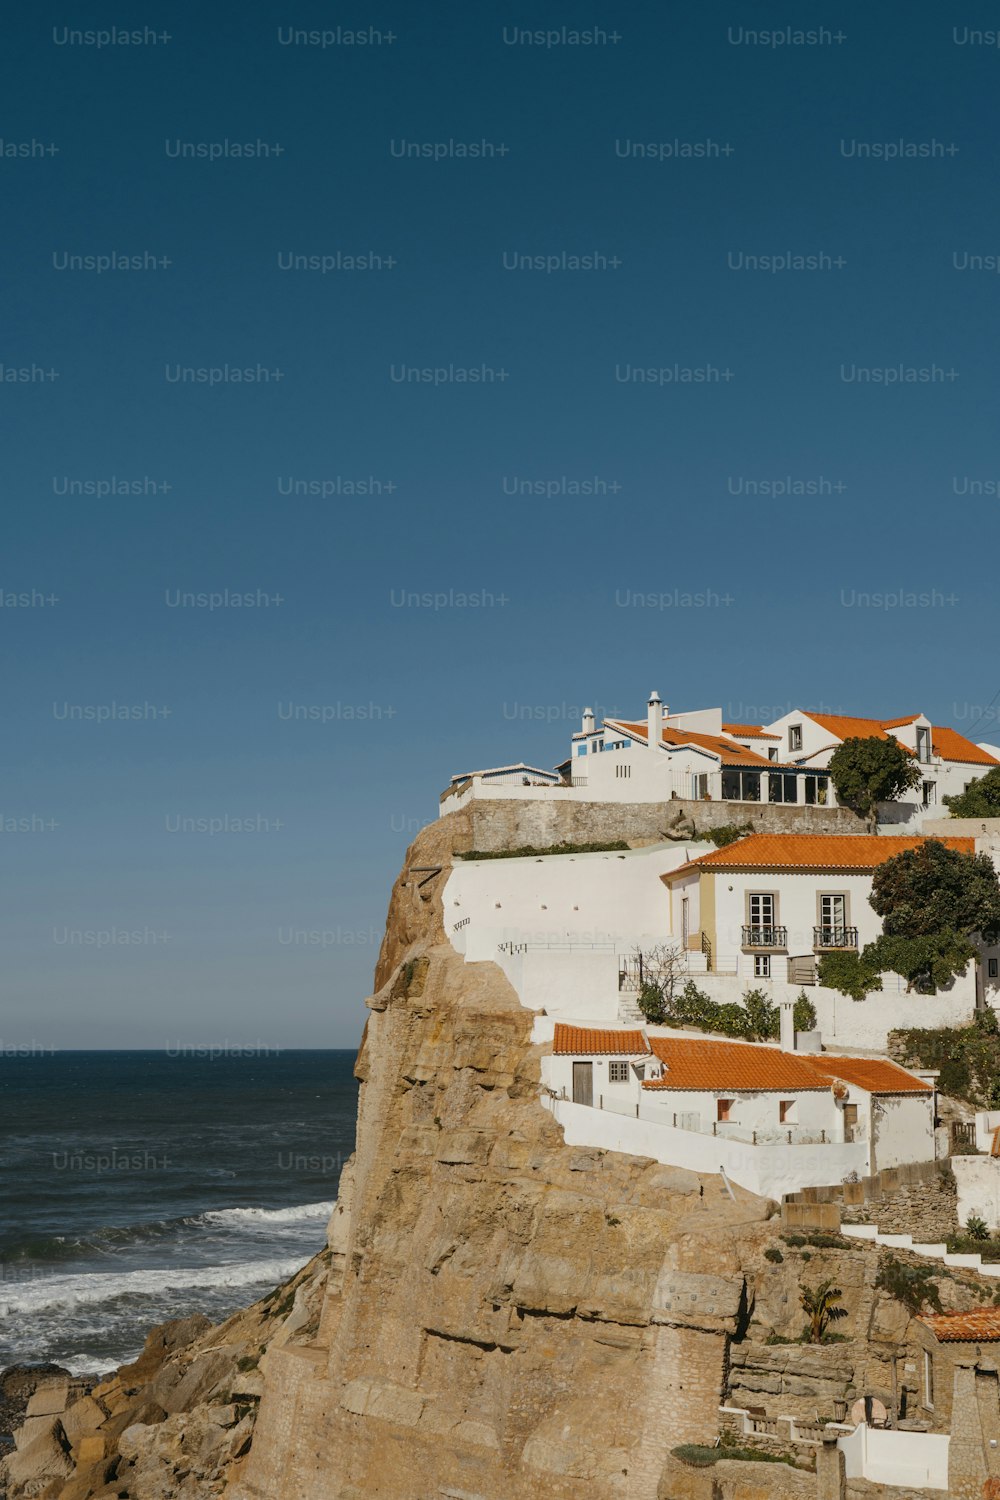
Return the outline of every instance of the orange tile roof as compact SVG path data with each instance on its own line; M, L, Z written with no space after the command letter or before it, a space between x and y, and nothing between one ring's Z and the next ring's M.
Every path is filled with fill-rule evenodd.
M826 1077L853 1084L871 1094L933 1093L933 1086L895 1063L885 1059L835 1056L825 1054L809 1055L809 1065Z
M635 1055L648 1053L650 1049L644 1034L637 1030L594 1029L557 1023L555 1027L553 1046L553 1054L586 1054Z
M829 1080L820 1076L803 1056L783 1052L774 1047L710 1039L656 1036L649 1039L652 1052L665 1064L667 1071L662 1080L644 1082L643 1087L650 1090L732 1090L736 1091L817 1090L830 1089Z
M765 1045L699 1038L656 1036L650 1038L651 1050L666 1066L664 1079L645 1082L643 1087L651 1090L720 1091L828 1090L835 1079L853 1085L873 1094L933 1093L932 1086L889 1060L790 1053Z
M723 732L729 735L733 735L779 741L781 736L766 731L763 726L759 725L731 723L722 723Z
M991 1342L1000 1340L1000 1308L987 1307L965 1312L923 1315L919 1320L930 1328L939 1342Z
M965 763L989 765L1000 764L995 757L988 753L953 729L932 726L932 743L934 751L944 760Z
M721 736L709 735L691 731L683 731L665 727L662 732L663 744L677 746L689 745L707 750L720 757L724 765L743 766L765 769L780 769L777 765L737 742ZM647 724L642 722L622 721L609 721L643 740L647 740Z
M855 737L889 739L888 730L912 724L920 716L915 714L893 719L877 719L804 712L806 716L842 740ZM943 760L961 763L992 765L999 764L994 757L953 729L939 726L932 726L932 748Z
M752 834L692 860L661 876L661 880L668 884L682 874L705 868L736 869L845 869L871 870L898 854L921 847L927 841L919 836L857 835ZM938 840L951 849L970 854L975 852L975 840L971 837L949 837Z

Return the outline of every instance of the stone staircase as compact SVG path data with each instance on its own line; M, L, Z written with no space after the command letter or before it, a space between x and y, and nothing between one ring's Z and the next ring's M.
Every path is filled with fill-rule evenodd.
M888 1247L908 1250L915 1254L939 1261L947 1266L976 1270L987 1276L1000 1278L1000 1262L983 1261L979 1253L949 1253L944 1242L935 1243L914 1241L912 1235L880 1233L876 1226L843 1224L839 1232L845 1237L863 1240Z
M618 1018L621 1023L631 1026L640 1027L645 1025L645 1019L637 1003L634 992L629 991L620 991L618 999Z

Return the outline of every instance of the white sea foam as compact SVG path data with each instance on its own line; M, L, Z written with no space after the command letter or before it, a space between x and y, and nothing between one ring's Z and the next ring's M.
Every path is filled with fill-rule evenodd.
M300 1257L292 1259L265 1259L221 1265L166 1269L150 1268L117 1274L109 1273L37 1277L28 1282L0 1284L0 1316L18 1312L34 1313L53 1308L71 1309L82 1305L114 1301L124 1297L159 1297L168 1289L244 1287L256 1283L277 1285L295 1274L305 1264Z
M279 1209L267 1209L256 1207L243 1207L209 1211L197 1216L197 1222L216 1225L223 1225L239 1223L293 1223L299 1221L328 1220L334 1211L335 1199Z

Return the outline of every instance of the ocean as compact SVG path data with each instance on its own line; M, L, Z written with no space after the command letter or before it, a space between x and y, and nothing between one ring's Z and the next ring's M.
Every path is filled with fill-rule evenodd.
M269 1053L172 1056L163 1052L70 1052L0 1058L0 1367L51 1360L77 1373L103 1372L137 1356L152 1325L200 1311L216 1321L267 1293L322 1248L342 1166L354 1148L358 1086L353 1076L354 1051L273 1051Z

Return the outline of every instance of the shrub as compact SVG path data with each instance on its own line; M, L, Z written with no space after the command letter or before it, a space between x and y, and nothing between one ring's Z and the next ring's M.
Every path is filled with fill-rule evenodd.
M815 1007L803 990L795 1002L793 1012L793 1025L795 1031L811 1031L815 1029L817 1024L817 1013Z
M640 987L637 997L637 1005L647 1022L654 1024L661 1024L666 1018L666 1002L660 986L650 981L645 981Z
M784 1262L784 1257L780 1249L773 1247L767 1247L764 1252L765 1259L775 1264L780 1264Z
M458 853L455 857L465 860L487 860L534 856L539 857L567 854L580 854L598 852L615 852L628 850L629 846L624 840L606 842L574 843L566 842L548 846L527 846L495 851L480 851L474 850Z
M987 1241L990 1237L988 1227L984 1219L972 1213L966 1221L966 1232L973 1241Z
M754 832L752 823L748 822L742 825L732 824L721 825L705 831L702 837L709 839L719 848L724 847Z
M882 1261L874 1284L876 1289L884 1291L891 1297L903 1304L912 1315L917 1316L926 1306L939 1313L943 1311L938 1287L930 1267L906 1265L889 1255Z
M961 1028L899 1030L890 1033L890 1041L903 1064L939 1071L938 1088L941 1093L979 1108L993 1107L994 1092L1000 1079L1000 1036L991 1030L991 1022L978 1023Z
M818 976L820 984L859 1001L864 1000L868 994L883 990L881 972L861 955L849 951L824 953L820 958L818 966Z
M668 1024L688 1026L742 1040L764 1040L777 1037L779 1033L778 1011L761 991L748 991L742 1004L736 1002L716 1003L701 991L692 980L688 980L680 994L664 1000L665 1012L663 1019Z

